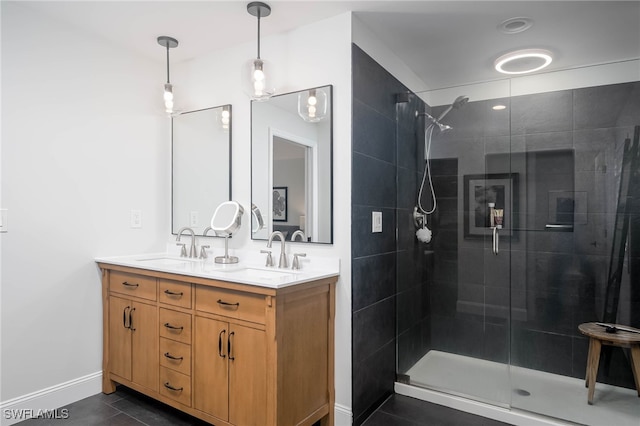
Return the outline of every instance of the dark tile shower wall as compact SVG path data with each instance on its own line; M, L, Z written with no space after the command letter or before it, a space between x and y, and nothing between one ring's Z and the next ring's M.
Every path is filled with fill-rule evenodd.
M353 402L354 424L359 425L392 393L396 375L396 332L400 329L400 342L408 351L400 350L410 358L416 358L429 340L429 328L423 323L428 314L428 301L423 278L426 268L424 257L417 249L411 215L415 200L417 175L422 164L422 150L416 142L414 113L423 103L413 95L407 103L396 104L396 95L408 92L403 85L354 44L352 51L353 70L352 185L352 334ZM373 211L383 212L383 233L371 233L371 216ZM396 303L406 299L410 307L396 319ZM402 359L398 361L406 364L409 360ZM398 138L399 133L407 137Z
M427 244L419 242L416 237L416 228L413 218L413 210L415 206L420 183L425 166L424 157L424 136L422 131L425 117L416 117L416 111L423 112L427 105L415 95L411 94L406 102L397 104L397 142L398 146L397 191L397 260L398 271L396 281L397 297L397 372L403 374L428 351L431 344L430 299L429 288L427 284L428 274L432 269L433 256ZM424 196L423 207L428 209L430 205L429 196Z
M584 211L576 219L572 232L525 232L521 239L512 245L513 254L523 260L511 272L527 283L521 296L526 302L527 318L514 318L512 322L511 362L515 365L580 378L585 374L588 340L578 332L577 326L582 322L602 320L617 203L620 172L622 161L621 151L626 135L633 136L633 126L640 124L640 83L635 82L516 97L512 98L512 140L529 157L535 152L565 148L573 151L573 183L575 194L585 201ZM599 381L631 388L635 388L628 353L619 348L608 351L599 373ZM640 304L638 279L625 272L622 279L622 301L617 321L640 328L640 320L632 315ZM524 212L529 226L548 212L548 202L542 201L536 206L529 205ZM565 175L547 159L548 166L534 178L544 183L544 174L560 180ZM638 256L630 256L630 265L625 265L625 271L632 270L626 266L638 265ZM532 173L531 161L527 161L528 173ZM560 159L566 154L557 154L556 160ZM538 153L536 161L542 161Z

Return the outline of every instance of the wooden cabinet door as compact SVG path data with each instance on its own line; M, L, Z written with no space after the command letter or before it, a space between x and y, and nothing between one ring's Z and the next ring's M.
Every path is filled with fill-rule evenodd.
M226 322L195 316L194 356L193 388L194 408L212 415L226 421L228 420L229 408L228 377L228 358L227 351L229 331L229 324Z
M267 390L266 355L266 335L265 331L232 324L229 336L230 345L229 362L229 422L235 425L247 426L251 425L260 426L264 425L266 416L266 394Z
M131 335L128 327L129 315L132 305L131 301L111 296L109 300L109 359L108 363L110 372L131 381Z
M145 387L156 391L158 390L159 372L159 336L157 306L134 302L132 305L131 322L130 326L131 332L132 347L131 351L132 365L132 381Z

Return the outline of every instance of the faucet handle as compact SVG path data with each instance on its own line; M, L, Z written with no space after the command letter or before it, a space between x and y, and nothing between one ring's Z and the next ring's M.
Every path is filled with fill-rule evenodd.
M268 250L260 250L260 253L267 254L266 264L265 266L269 267L273 267L274 265L272 256L272 252Z
M181 246L180 258L181 257L187 257L186 247L185 243L176 243L177 246Z
M199 258L202 259L206 259L207 257L206 249L210 248L210 246L208 245L202 245L200 248L200 253Z
M300 268L299 257L306 257L306 253L294 253L293 256L292 268L290 269L299 270Z

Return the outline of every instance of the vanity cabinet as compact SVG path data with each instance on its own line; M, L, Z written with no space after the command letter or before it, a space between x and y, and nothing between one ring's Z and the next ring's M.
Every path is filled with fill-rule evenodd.
M104 330L103 367L103 392L111 394L119 383L215 425L260 426L311 425L320 420L322 425L332 425L334 413L334 289L337 276L280 288L272 288L129 267L98 262L103 274Z
M266 417L266 337L265 331L213 319L197 316L195 331L197 345L195 353L194 398L194 407L207 413L236 425L260 425ZM211 393L211 389L218 390ZM212 359L211 354L216 354Z
M137 281L135 276L127 276L120 274L115 274L111 277L110 286L114 291L109 306L109 324L108 328L109 340L115 343L109 347L110 370L113 374L145 388L154 391L158 390L158 369L153 367L159 339L156 326L157 322L157 307L137 299L140 295L148 298L150 287L145 280ZM126 298L116 292L120 289L129 293ZM140 287L140 283L146 283L146 287ZM152 288L155 292L155 282Z

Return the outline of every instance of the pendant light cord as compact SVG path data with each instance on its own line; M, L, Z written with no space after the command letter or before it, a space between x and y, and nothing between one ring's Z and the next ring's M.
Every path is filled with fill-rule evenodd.
M170 84L170 77L169 58L169 51L170 47L169 46L169 42L167 42L166 47L166 52L167 58L166 64L167 70L167 84Z
M257 14L257 59L260 59L260 39L261 35L260 26L260 22L261 16L260 9L258 9Z

